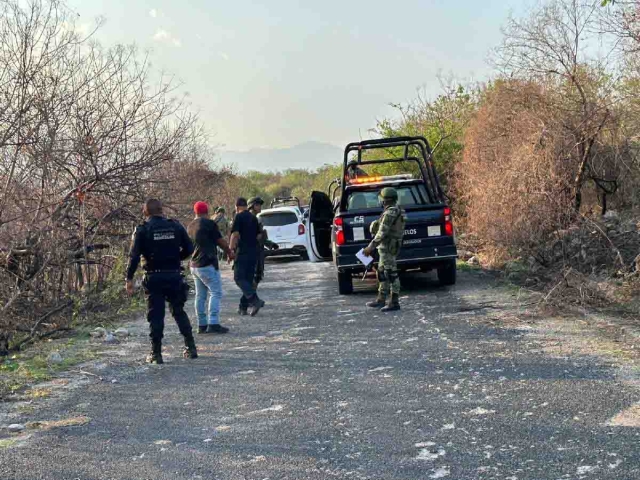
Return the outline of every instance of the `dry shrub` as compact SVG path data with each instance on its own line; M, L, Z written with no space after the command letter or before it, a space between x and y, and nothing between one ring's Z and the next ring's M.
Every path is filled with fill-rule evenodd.
M562 140L557 133L562 131L550 105L548 95L541 86L531 83L516 81L499 82L493 89L488 91L485 101L466 132L464 159L457 165L455 186L458 198L465 208L467 230L482 239L484 249L492 252L492 257L498 261L525 253L536 256L538 244L567 223L567 212L571 210L570 184L573 167L570 160L562 157Z

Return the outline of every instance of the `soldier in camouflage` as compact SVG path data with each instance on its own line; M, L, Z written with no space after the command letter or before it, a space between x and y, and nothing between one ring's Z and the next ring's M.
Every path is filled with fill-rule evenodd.
M371 224L371 232L374 237L370 244L364 250L365 255L370 256L376 248L379 254L379 260L377 272L378 284L378 295L375 301L367 303L367 307L380 308L383 312L400 310L399 299L400 287L396 259L401 247L406 220L405 214L397 204L398 198L397 192L394 188L386 187L379 193L383 203L384 210L380 218ZM390 293L391 297L387 304L386 300Z
M226 217L226 209L223 207L218 207L215 211L214 216L212 220L216 223L221 234L224 239L228 242L229 240L229 235L230 225L228 220ZM226 260L227 258L226 253L220 248L218 248L218 257L219 261Z

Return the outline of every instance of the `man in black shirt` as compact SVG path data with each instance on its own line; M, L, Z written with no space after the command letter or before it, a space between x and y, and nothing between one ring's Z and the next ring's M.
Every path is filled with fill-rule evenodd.
M258 298L254 285L254 280L258 256L258 237L260 233L258 221L247 209L247 199L239 197L236 203L236 215L232 226L231 249L237 252L234 267L234 280L243 293L239 307L239 313L244 316L251 306L250 316L255 316L266 303Z
M209 206L204 202L198 202L193 206L196 217L188 226L188 233L194 244L195 248L190 265L191 272L194 279L196 295L195 308L198 321L198 333L212 333L223 334L228 332L228 328L220 325L219 321L220 303L222 296L222 288L217 251L218 246L233 260L233 255L226 240L222 236L215 221L209 219ZM208 310L206 307L208 297Z
M136 228L133 236L126 276L126 289L130 296L134 292L133 279L142 255L145 261L144 266L145 273L143 284L147 298L147 319L150 325L151 351L147 358L148 363L163 363L161 349L164 327L165 301L169 302L171 312L185 341L184 358L197 358L197 351L189 319L184 310L184 305L187 299L188 288L181 274L181 261L187 258L193 253L194 247L185 229L178 221L165 218L162 214L162 205L159 200L151 199L146 202L143 212L148 221Z

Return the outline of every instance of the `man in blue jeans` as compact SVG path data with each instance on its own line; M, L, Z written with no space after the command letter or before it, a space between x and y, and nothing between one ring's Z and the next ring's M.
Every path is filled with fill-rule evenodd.
M194 206L195 219L188 225L188 233L195 247L190 266L195 285L196 295L195 308L198 319L198 332L223 334L228 332L228 328L220 325L219 320L220 304L222 296L222 288L217 251L218 246L225 251L229 258L233 259L234 255L227 242L222 236L216 223L209 218L209 208L205 202L197 202Z

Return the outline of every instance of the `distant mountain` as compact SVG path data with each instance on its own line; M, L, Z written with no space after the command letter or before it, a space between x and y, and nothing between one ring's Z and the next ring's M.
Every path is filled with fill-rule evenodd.
M218 159L224 164L235 164L240 171L256 170L264 172L271 171L278 171L296 168L304 168L314 170L326 164L339 164L342 160L343 150L337 146L326 143L309 141L292 147L271 149L267 148L259 148L246 151L218 151Z

